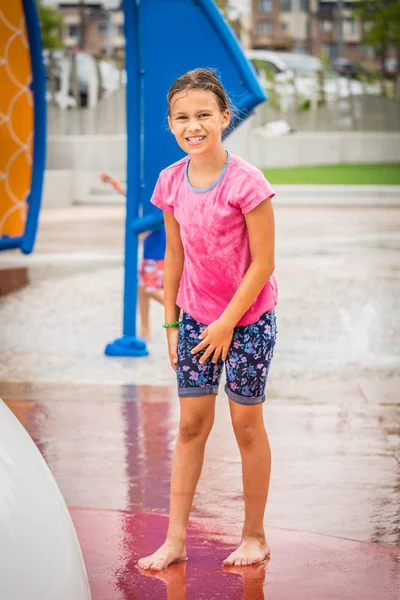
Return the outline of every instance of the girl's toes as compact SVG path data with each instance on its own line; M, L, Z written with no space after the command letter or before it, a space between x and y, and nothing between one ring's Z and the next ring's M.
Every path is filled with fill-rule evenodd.
M152 563L150 567L150 570L153 571L158 571L162 570L163 566L163 559L158 559L158 560Z

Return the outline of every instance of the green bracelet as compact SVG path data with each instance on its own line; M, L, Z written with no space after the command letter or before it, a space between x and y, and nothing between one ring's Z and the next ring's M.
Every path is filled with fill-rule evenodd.
M163 324L162 327L165 328L175 327L179 327L181 323L181 321L176 321L171 323L165 324Z

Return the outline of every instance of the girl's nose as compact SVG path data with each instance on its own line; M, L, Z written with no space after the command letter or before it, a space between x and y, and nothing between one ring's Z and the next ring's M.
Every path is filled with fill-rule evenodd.
M200 125L198 121L197 120L193 120L188 123L188 127L189 131L195 131L200 129Z

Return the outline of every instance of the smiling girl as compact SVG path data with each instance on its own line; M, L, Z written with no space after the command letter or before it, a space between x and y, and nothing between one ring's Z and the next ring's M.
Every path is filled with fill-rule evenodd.
M223 565L249 565L263 562L271 554L265 535L263 521L270 480L271 456L269 443L263 420L262 404L276 337L276 322L274 308L277 302L277 286L274 274L274 219L271 199L274 195L272 188L258 169L224 149L220 136L230 123L229 99L219 79L212 69L196 69L179 77L170 88L168 95L168 119L170 130L187 156L161 172L151 201L164 211L167 240L164 270L165 322L171 366L176 371L180 404L180 422L172 466L169 526L165 542L154 554L139 560L138 565L142 569L160 570L177 561L186 560L186 530L195 491L202 469L206 441L213 425L216 397L224 362L226 367L226 387L233 427L241 455L245 511L241 542L238 548L223 561Z

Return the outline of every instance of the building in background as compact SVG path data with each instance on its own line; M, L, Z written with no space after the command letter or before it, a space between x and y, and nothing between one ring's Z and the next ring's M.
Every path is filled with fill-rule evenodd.
M97 56L106 55L116 57L123 57L125 45L124 30L124 17L120 1L78 0L63 0L56 3L58 13L63 17L62 41L65 48L81 48Z
M375 58L373 49L362 44L363 32L363 25L353 17L353 9L359 0L251 0L251 13L245 14L231 23L237 34L244 48L264 49L280 51L294 51L307 53L320 57L324 54L331 59L341 56L355 62L372 63ZM63 0L56 3L59 14L63 16L63 28L62 37L63 45L68 48L82 47L86 50L98 56L106 55L123 58L125 45L122 2L118 0ZM229 0L215 0L226 17L229 13Z
M332 59L342 56L356 62L363 62L374 57L371 49L362 45L363 33L362 24L353 17L353 10L359 0L252 0L251 29L251 47L257 49L306 52L318 56L325 54Z
M313 53L319 55L323 52L331 58L337 58L339 55L353 62L369 62L375 58L373 49L362 44L364 35L364 31L362 23L354 18L353 12L359 0L319 0L317 3L317 12L313 14L314 25L313 30L315 34L312 41L312 48ZM341 34L340 31L340 22L341 24Z

